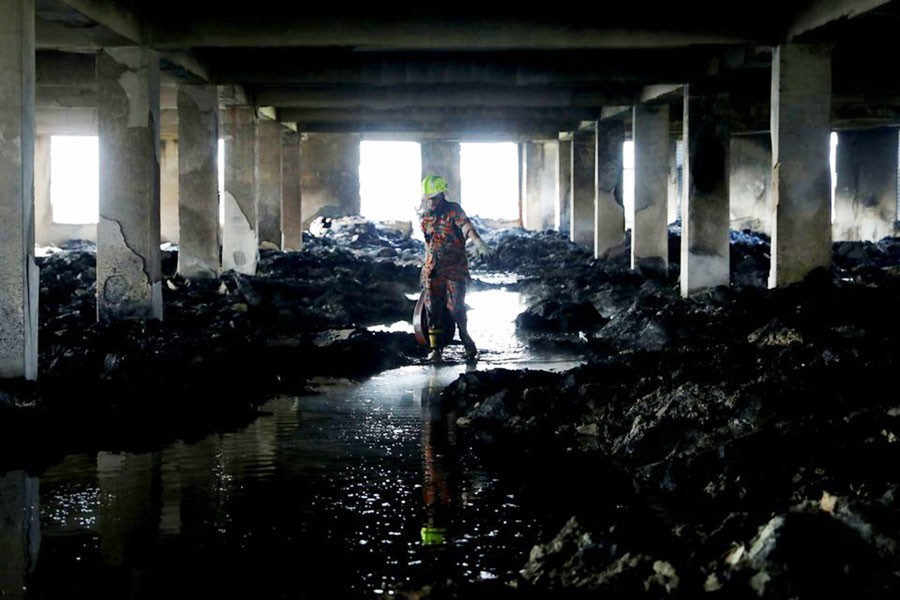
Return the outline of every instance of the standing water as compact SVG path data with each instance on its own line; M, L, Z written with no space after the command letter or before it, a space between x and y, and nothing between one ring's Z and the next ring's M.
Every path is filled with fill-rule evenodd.
M534 355L515 334L514 318L523 309L519 295L502 289L468 293L470 331L483 354L477 364L464 364L461 345L446 349L446 364L407 366L361 382L322 381L319 395L273 398L263 408L266 413L242 430L176 442L144 453L109 451L71 455L37 475L17 470L0 475L0 598L153 598L235 596L258 598L379 598L449 577L459 581L510 579L527 560L530 548L556 533L558 523L548 524L543 507L524 498L517 484L504 480L458 442L455 414L438 403L438 393L465 370L500 368L565 370L581 362L571 355Z

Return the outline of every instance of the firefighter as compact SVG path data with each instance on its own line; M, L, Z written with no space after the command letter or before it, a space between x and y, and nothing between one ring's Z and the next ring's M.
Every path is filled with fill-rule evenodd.
M441 360L442 346L441 323L445 321L442 311L446 311L454 321L465 349L465 359L474 360L479 353L468 331L465 298L466 287L469 276L468 260L465 250L466 239L472 239L476 256L488 258L493 252L480 236L459 203L449 201L446 196L448 185L443 176L429 175L422 180L422 202L418 211L426 246L426 255L420 278L424 293L424 301L428 325L428 336L431 352L428 359L435 363Z

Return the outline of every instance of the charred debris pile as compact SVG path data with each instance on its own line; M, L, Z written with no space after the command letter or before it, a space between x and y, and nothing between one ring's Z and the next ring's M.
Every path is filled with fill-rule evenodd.
M431 597L626 598L900 598L900 398L895 391L900 365L900 239L887 238L877 243L835 243L832 268L814 270L803 282L773 291L764 288L767 241L742 232L732 237L733 272L744 281L684 299L677 297L672 279L651 280L615 267L616 259L563 272L540 283L521 282L533 299L526 325L560 329L567 318L539 319L545 315L578 315L591 350L588 364L563 373L500 370L464 373L442 393L442 400L459 413L462 437L478 451L512 471L522 470L522 480L550 478L559 502L556 534L533 548L516 581L435 588ZM753 276L752 264L765 268Z

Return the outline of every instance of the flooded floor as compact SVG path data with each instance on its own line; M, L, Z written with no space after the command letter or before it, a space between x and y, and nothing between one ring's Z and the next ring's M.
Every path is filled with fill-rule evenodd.
M265 414L243 430L177 442L142 454L110 451L72 455L38 475L17 471L0 475L0 598L154 598L232 596L267 598L375 598L418 587L448 576L458 580L507 579L525 564L531 547L553 535L567 514L552 515L547 498L516 481L506 480L460 443L454 416L436 399L442 388L468 369L492 368L566 370L580 363L578 356L535 354L515 334L514 318L523 309L518 293L489 289L468 294L470 330L482 353L476 364L462 362L462 346L449 347L444 365L416 365L387 372L363 382L322 381L319 395L274 398L264 406Z

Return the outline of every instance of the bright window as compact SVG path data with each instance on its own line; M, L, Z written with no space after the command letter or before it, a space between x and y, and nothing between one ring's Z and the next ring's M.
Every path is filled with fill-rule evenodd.
M51 157L50 197L53 222L63 224L94 224L98 223L99 207L99 151L98 136L51 136Z
M460 144L461 194L461 204L467 214L489 219L515 221L519 220L519 156L517 143L509 142L497 143L464 143Z
M417 231L417 221L416 212L421 196L421 148L418 142L384 141L363 141L360 145L360 189L361 215L367 219L375 221L410 221L414 224L413 231Z

